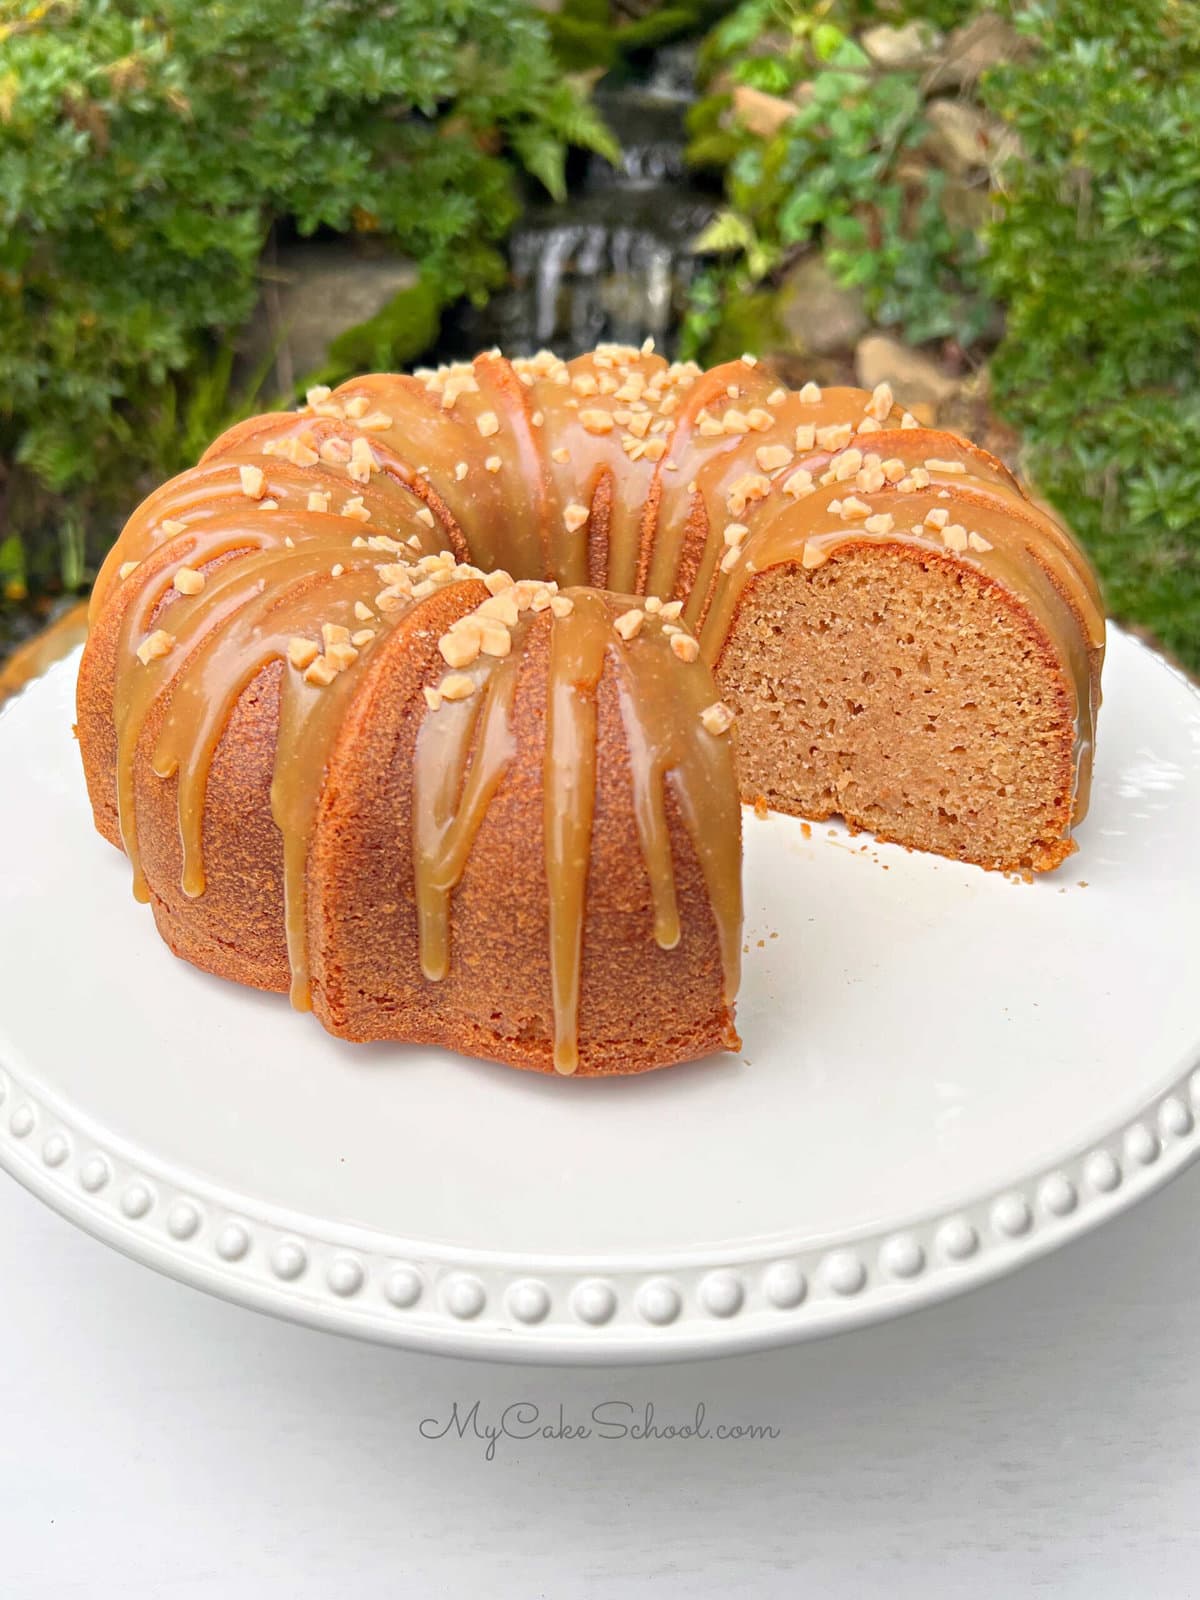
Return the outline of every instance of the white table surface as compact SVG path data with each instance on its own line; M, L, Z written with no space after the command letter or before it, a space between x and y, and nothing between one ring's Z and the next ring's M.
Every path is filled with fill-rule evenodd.
M1200 1169L1105 1229L1001 1283L913 1317L823 1343L701 1364L603 1371L504 1367L400 1354L277 1323L164 1280L78 1233L0 1173L0 1585L3 1599L238 1600L416 1596L793 1596L910 1597L1182 1597L1200 1594ZM482 1422L521 1400L581 1423L598 1402L654 1403L657 1421L684 1423L702 1400L710 1422L770 1423L778 1439L740 1442L611 1439L499 1441L493 1462L478 1439L421 1438L421 1419L445 1420L478 1398Z

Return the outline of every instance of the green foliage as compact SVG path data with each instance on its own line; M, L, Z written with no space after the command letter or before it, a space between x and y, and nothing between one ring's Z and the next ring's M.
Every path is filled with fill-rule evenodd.
M568 70L609 72L623 60L648 51L683 36L699 32L705 26L710 13L720 8L720 0L687 0L683 3L658 5L638 18L624 19L614 17L609 0L567 0L546 19L556 54Z
M720 327L721 308L780 272L804 249L821 244L832 271L843 285L861 287L869 315L916 343L952 335L965 347L977 341L991 314L981 290L978 244L968 228L950 222L942 203L944 176L911 158L929 132L918 73L875 70L848 29L876 14L872 5L810 5L801 0L744 0L710 35L703 58L708 74L720 73L718 90L699 103L692 116L691 160L723 170L726 206L699 244L724 258L701 284L684 339L690 350L706 350ZM737 86L795 105L791 115L772 132L753 132L733 108ZM909 9L950 22L965 9L958 3Z
M1057 502L1097 556L1114 611L1147 624L1193 667L1200 667L1200 127L1200 10L1192 0L1128 0L1118 8L1103 0L1041 0L1013 8L1031 53L991 77L986 98L1018 133L1022 154L1005 176L1001 212L989 235L989 277L1007 308L1007 334L992 364L997 402L1027 438L1031 466L1043 490Z
M521 0L224 0L0 0L0 493L7 498L10 527L111 525L111 512L135 499L138 473L159 473L198 419L208 426L215 392L228 399L229 370L206 383L215 355L255 305L259 254L271 227L380 233L417 261L440 301L487 290L500 267L497 247L519 210L514 160L560 196L568 143L615 154L612 138L553 56L543 19ZM400 308L406 337L434 326L427 289L421 307ZM70 534L64 577L80 569L78 535ZM383 325L367 336L383 350Z

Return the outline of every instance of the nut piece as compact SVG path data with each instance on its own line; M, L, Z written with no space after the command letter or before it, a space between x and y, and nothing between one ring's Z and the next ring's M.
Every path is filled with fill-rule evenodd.
M480 414L476 420L477 429L481 436L488 437L495 435L499 431L500 423L494 411L487 411Z
M811 540L806 542L803 548L801 560L802 566L807 569L815 568L823 564L829 559L825 550Z
M987 540L982 536L972 530L968 535L968 545L971 550L981 553L989 552L993 547L992 543Z
M253 499L261 499L265 493L266 489L265 476L262 469L254 465L242 465L239 469L239 475L242 493Z
M138 658L143 664L147 664L152 660L160 658L169 652L175 643L175 636L162 629L157 629L148 636L138 648L136 652Z
M324 656L318 655L304 671L305 681L315 686L326 687L333 682L337 675L339 669L329 660Z
M140 566L140 562L132 560L124 562L120 567L118 575L120 580L124 581Z
M423 693L427 706L431 711L435 711L439 709L442 703L442 695L440 690L427 686L423 688Z
M641 629L645 618L645 612L639 608L631 608L616 618L613 624L615 631L627 642L633 639Z
M691 635L683 633L672 634L670 641L670 646L673 653L677 658L686 663L691 663L696 661L699 655L699 644Z
M161 524L161 530L163 534L169 537L173 537L185 531L186 525L183 521L177 519L165 518Z
M459 669L469 665L477 659L480 652L480 636L477 630L462 629L448 632L439 639L438 650L449 667Z
M181 594L190 596L200 593L205 587L205 578L202 573L188 566L181 566L176 572L172 580L174 589Z
M893 391L888 383L882 381L874 389L866 410L868 416L880 422L887 420L894 403Z
M550 597L549 605L554 617L559 618L564 618L572 614L575 605L569 596L555 594Z
M721 700L707 707L700 713L700 719L707 732L716 736L726 733L735 720L733 711Z
M865 530L871 533L884 535L892 532L894 528L894 519L893 514L886 512L872 514L865 519L864 526Z
M800 402L804 404L819 404L821 399L821 388L814 382L808 382L800 389L798 397Z
M585 430L592 434L601 435L611 432L614 426L613 419L610 413L601 409L588 408L580 411L579 418L581 424Z
M941 534L943 544L948 548L959 553L968 547L968 537L966 528L959 524L949 524L942 529Z
M465 674L453 673L442 679L439 688L442 699L450 701L459 701L470 697L475 691L476 686L474 680Z
M758 466L765 472L773 471L787 465L793 459L793 452L787 445L777 444L773 445L759 446L756 450L755 455Z
M575 532L587 522L589 515L588 509L577 502L572 502L565 507L563 515L563 522L569 532Z

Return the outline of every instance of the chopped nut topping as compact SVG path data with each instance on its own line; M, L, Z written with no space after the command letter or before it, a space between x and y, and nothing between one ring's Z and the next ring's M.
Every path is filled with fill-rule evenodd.
M161 524L161 531L169 537L173 537L184 532L186 528L186 523L177 519L165 518Z
M371 628L364 628L353 633L351 639L351 644L357 648L362 648L376 637L375 630Z
M741 411L731 407L724 412L723 423L723 432L727 435L742 434L749 433L751 426L749 420Z
M869 532L876 534L887 534L893 531L895 525L893 514L886 512L872 514L864 520L864 528Z
M587 508L576 502L572 502L565 507L563 515L563 522L569 532L575 532L588 521L589 513Z
M966 473L966 466L962 461L934 458L927 458L924 463L925 468L930 472L937 472L950 474L959 473Z
M706 731L716 737L725 734L734 723L734 714L727 704L719 700L700 712L700 719Z
M429 528L434 528L436 525L436 521L433 511L427 506L421 506L415 513L415 518Z
M309 406L313 406L327 401L333 391L326 385L316 385L306 390L306 400Z
M152 660L160 658L169 652L176 642L175 637L164 629L157 629L150 634L137 649L136 653L141 664L147 664Z
M365 430L376 431L381 431L391 428L393 424L393 418L388 414L381 411L377 411L363 417L359 423L360 427Z
M780 387L772 391L767 398L767 404L776 407L783 405L787 398L787 392L784 388Z
M830 465L835 481L847 481L856 476L863 463L863 453L854 447L842 451L832 459Z
M351 460L351 447L346 440L339 438L330 438L321 442L318 448L318 454L320 459L333 464L344 465Z
M768 431L774 424L774 418L769 412L761 408L752 408L747 414L747 419L752 429L756 431Z
M944 528L949 521L949 512L944 507L933 508L926 512L923 520L925 525L938 529Z
M339 669L323 655L317 655L304 671L305 681L316 686L326 687L333 682L337 675Z
M972 531L968 533L968 546L972 550L980 553L984 553L993 549L993 544L976 532Z
M480 652L480 638L478 630L454 629L442 635L438 643L438 650L449 667L460 668L469 665L476 660Z
M942 542L948 548L959 553L968 547L968 539L967 530L961 525L956 523L945 526L941 531Z
M873 417L869 416L865 416L859 423L857 432L861 435L881 431L881 424Z
M293 667L301 671L308 667L317 657L320 653L319 648L314 641L301 636L294 636L288 641L287 652L288 660Z
M770 480L764 476L753 474L744 474L732 484L726 497L726 507L734 517L740 516L750 502L763 498L770 491Z
M442 695L440 690L427 686L423 688L423 693L427 706L431 711L435 711L439 709L442 703Z
M653 595L649 595L644 598L643 605L647 614L652 615L656 615L662 611L662 600L658 597Z
M456 481L462 482L468 474L468 462L461 461L456 464L455 471L455 475Z
M550 596L549 604L553 615L557 618L564 618L570 615L574 609L574 604L570 597L557 594Z
M699 655L699 645L695 638L688 634L680 632L672 635L670 639L670 647L674 655L680 660L686 663L690 663L696 661Z
M118 575L120 580L124 581L139 567L140 561L125 561L120 567Z
M579 419L585 430L592 434L601 435L611 432L614 425L612 415L603 409L595 408L580 410Z
M489 437L499 432L500 424L495 412L489 411L480 414L476 420L477 429L481 436Z
M784 493L795 499L800 498L813 492L814 482L811 472L803 468L798 468L787 477L782 486Z
M725 550L720 562L720 569L724 574L733 570L741 556L741 545L734 545Z
M871 515L871 507L856 496L850 496L841 501L840 514L844 519L864 517Z
M663 619L672 622L676 621L683 613L683 600L673 600L663 604L660 613Z
M355 481L363 483L369 482L371 472L375 469L376 465L370 444L365 438L358 436L353 440L347 474Z
M815 568L823 564L829 559L825 550L810 540L806 542L802 550L801 561L803 567L807 569Z
M369 398L365 396L355 396L345 402L344 408L346 417L357 420L367 415L370 403Z
M815 448L816 440L816 430L814 424L801 424L796 427L794 440L796 449L802 451L810 451Z
M265 493L266 487L265 476L262 469L253 465L242 465L239 469L239 475L242 493L253 499L261 499Z
M845 423L823 427L816 429L816 442L824 449L832 451L841 449L848 444L853 432L851 424Z
M307 497L307 511L312 512L319 512L324 513L329 511L331 499L331 493L327 491L310 491Z
M902 417L901 424L901 429L915 429L920 426L916 417L909 412L905 412Z
M905 476L905 463L897 458L891 458L881 463L881 469L887 482L893 484L897 483Z
M476 609L475 616L482 619L497 620L511 627L517 624L519 612L516 585L512 585L482 602Z
M874 388L870 401L865 409L868 416L880 422L887 420L894 403L893 391L888 383L882 381Z
M627 642L633 639L641 629L645 618L645 612L639 608L631 608L616 618L613 624L615 631Z
M498 455L490 455L485 460L484 464L486 470L490 473L498 473L502 465L502 458Z
M342 576L346 570L342 563L336 563L331 567L330 572L331 576L336 578Z
M374 614L369 606L359 599L354 606L354 614L357 619L361 621L370 621L374 620Z
M325 653L325 660L338 671L346 670L358 658L358 651L349 640L347 642L335 644L328 647Z
M773 471L786 465L793 459L793 452L787 445L777 444L757 447L755 454L758 466L765 472Z
M706 414L701 414L698 419L697 430L701 436L711 437L724 435L726 430L724 424L721 420Z
M298 437L291 437L284 442L281 452L293 464L304 467L315 465L319 458L318 451Z
M821 399L821 388L814 382L808 382L799 391L798 398L801 404L818 404Z
M341 515L351 519L366 522L370 520L370 511L365 505L362 496L355 496L347 499L341 507Z
M194 595L200 593L205 585L204 575L198 571L188 566L181 566L174 575L172 582L176 591L183 595Z
M723 541L726 546L739 547L748 535L749 529L747 525L741 523L733 522L726 525L723 535Z

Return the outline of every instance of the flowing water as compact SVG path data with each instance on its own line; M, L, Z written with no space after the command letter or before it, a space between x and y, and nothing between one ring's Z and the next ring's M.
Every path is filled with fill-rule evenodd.
M661 50L652 73L644 82L597 90L596 103L622 145L623 159L618 169L592 155L564 205L531 205L508 242L511 283L482 309L465 307L450 318L436 358L465 358L478 349L498 345L508 354L528 354L543 346L567 357L607 339L636 344L651 336L660 350L670 355L696 262L690 245L712 215L712 199L690 178L684 157L684 116L694 94L691 52L679 47Z

